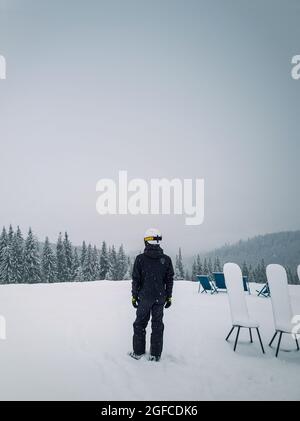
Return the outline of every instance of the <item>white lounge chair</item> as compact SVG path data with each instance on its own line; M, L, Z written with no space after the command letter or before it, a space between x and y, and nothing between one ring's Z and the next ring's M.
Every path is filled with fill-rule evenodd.
M265 353L260 334L259 330L259 326L258 322L250 318L248 311L243 285L242 271L238 265L233 263L226 263L224 266L224 273L225 279L228 295L230 307L232 322L232 328L226 338L226 342L228 340L231 334L236 327L238 328L236 337L234 345L234 351L236 350L239 334L241 328L245 328L249 329L250 338L250 342L253 343L252 333L251 328L256 329L259 340L261 347L263 353Z
M285 268L277 264L271 264L267 266L266 271L270 290L274 321L275 328L275 332L269 344L270 347L279 332L279 337L276 350L276 357L278 356L282 335L284 333L292 334L293 325L292 322L293 314L288 289L288 282ZM295 338L297 349L299 351L299 346L297 338L296 336Z

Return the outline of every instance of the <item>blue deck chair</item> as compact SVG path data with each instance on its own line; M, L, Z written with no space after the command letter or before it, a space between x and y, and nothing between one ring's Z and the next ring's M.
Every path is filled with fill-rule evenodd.
M249 293L250 295L251 293L250 288L248 280L248 277L247 276L243 276L243 283L244 291Z
M265 283L261 289L260 290L256 290L257 294L258 292L257 296L261 296L266 297L264 298L270 297L270 292L269 288L268 283Z
M205 292L206 294L209 290L213 295L216 291L217 293L217 290L207 275L198 275L196 276L199 283L198 294L200 291L202 285L202 289L201 293Z
M227 286L226 288L224 273L222 272L213 272L214 279L216 288L219 290L220 289L225 289L227 292Z

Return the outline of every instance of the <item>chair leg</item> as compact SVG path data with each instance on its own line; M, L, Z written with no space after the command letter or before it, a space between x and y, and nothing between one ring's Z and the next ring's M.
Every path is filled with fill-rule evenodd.
M266 299L267 295L266 296L267 292L266 286L264 286L261 292L261 293Z
M234 348L234 352L236 350L238 339L240 330L240 326L238 326L238 329L235 341Z
M226 338L225 340L228 341L229 338L235 327L236 326L233 326Z
M257 333L261 347L263 353L265 353L263 345L260 334L258 327L257 329L256 327Z
M280 346L282 335L283 332L280 332L279 338L276 351L276 357L277 357L279 352Z
M276 330L269 344L270 348L274 340L277 335L278 332Z
M295 336L296 345L297 347L297 351L299 351L299 345L297 337Z
M249 328L250 340L251 343L253 343L252 333L251 328Z
M269 297L270 297L270 292L267 285L268 284L264 285L262 289L260 291L256 290L257 293L259 294L257 295L258 297L262 295L262 296L266 298Z

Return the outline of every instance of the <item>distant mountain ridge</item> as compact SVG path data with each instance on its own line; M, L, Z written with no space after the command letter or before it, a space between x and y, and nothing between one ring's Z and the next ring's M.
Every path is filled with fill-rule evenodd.
M268 234L256 236L247 240L241 240L235 244L223 246L207 253L201 254L204 257L214 259L217 255L222 262L226 262L231 261L242 265L244 261L248 264L255 265L263 259L266 264L277 263L290 268L295 271L300 262L300 230L295 231L288 231Z

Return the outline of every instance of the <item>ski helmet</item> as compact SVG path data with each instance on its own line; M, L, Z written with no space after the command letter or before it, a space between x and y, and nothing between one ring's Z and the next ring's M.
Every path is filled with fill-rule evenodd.
M157 245L159 245L159 243L162 239L162 237L161 233L158 229L154 228L149 228L145 233L144 238L144 242L147 243Z

